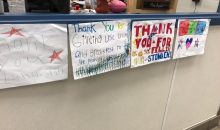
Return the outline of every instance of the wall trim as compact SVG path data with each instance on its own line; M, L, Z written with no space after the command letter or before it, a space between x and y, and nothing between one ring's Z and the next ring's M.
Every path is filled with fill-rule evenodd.
M218 126L219 124L220 116L218 115L214 115L216 116L213 116L209 118L194 125L190 127L183 129L184 130L210 130Z

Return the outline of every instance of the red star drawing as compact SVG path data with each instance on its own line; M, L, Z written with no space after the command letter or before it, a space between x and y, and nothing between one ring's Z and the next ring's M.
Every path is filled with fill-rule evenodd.
M20 32L21 30L22 29L17 29L13 27L12 27L10 31L8 32L2 33L5 34L9 34L9 38L10 37L13 35L25 36Z
M62 60L60 59L60 55L63 51L63 50L58 52L57 53L54 49L53 54L48 58L51 58L51 63L55 60L57 59Z

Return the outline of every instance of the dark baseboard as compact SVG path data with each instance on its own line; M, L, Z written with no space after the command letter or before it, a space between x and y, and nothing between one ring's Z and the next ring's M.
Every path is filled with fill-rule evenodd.
M210 130L218 126L219 124L220 119L220 115L218 115L201 123L190 128L189 128L185 130Z

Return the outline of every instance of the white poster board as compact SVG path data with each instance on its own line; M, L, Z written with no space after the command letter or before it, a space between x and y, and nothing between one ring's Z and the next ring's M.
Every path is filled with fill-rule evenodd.
M69 25L70 43L72 60L74 79L79 79L99 74L123 68L130 66L130 38L130 20L122 20L118 21L107 21L87 23L82 23Z
M66 79L68 77L67 48L67 33L66 24L64 28L57 25L51 24L1 24L0 27L0 89L28 85L42 83L60 80Z
M132 38L131 43L132 41L131 52L131 67L137 67L158 62L166 61L171 59L172 55L172 49L175 31L175 24L176 20L174 19L170 19L166 20L160 20L140 21L134 21L132 24Z
M178 27L175 45L173 59L175 59L192 56L196 55L200 55L204 54L205 46L209 28L210 20L208 19L195 19L191 20L185 19L181 19L178 23Z

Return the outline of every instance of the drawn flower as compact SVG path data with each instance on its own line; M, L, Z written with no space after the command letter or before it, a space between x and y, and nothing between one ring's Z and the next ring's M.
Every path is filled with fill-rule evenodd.
M133 51L132 54L132 56L137 56L137 52L135 51Z
M142 51L138 53L138 56L141 57L143 56L143 52Z

